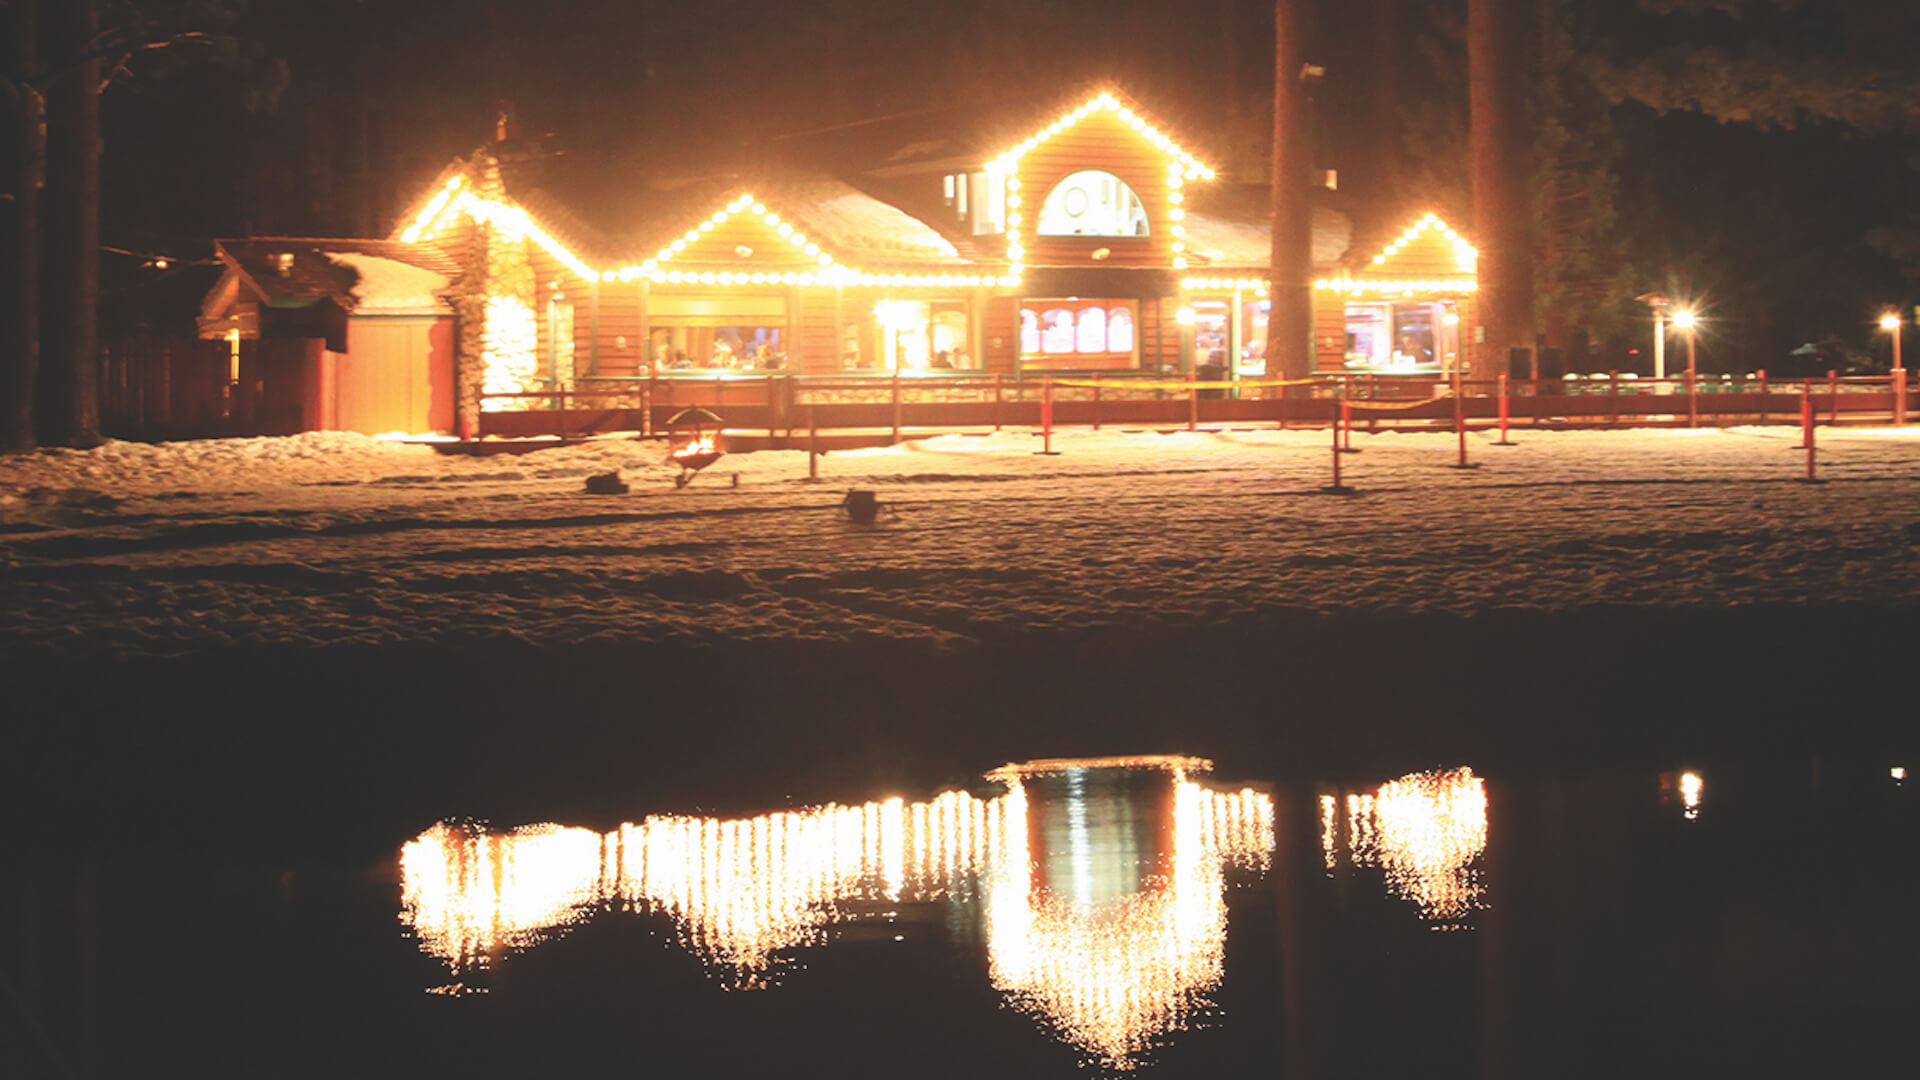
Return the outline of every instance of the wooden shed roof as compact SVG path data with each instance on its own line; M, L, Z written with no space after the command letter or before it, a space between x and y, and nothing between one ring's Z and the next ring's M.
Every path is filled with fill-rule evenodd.
M263 237L217 240L214 251L254 299L268 306L300 306L322 299L331 299L345 311L353 311L359 303L353 293L360 275L351 267L328 257L337 254L359 255L391 260L443 275L450 280L460 276L460 265L433 244L368 239Z

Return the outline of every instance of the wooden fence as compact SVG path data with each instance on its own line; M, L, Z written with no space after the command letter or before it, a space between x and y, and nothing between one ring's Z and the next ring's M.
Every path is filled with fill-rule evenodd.
M773 374L688 377L670 375L599 381L569 390L485 396L480 434L500 437L581 436L611 431L664 432L674 414L696 405L718 414L729 429L781 439L805 430L877 429L892 432L1039 425L1044 401L1055 427L1317 425L1336 419L1342 399L1395 405L1393 409L1362 409L1357 421L1371 428L1449 427L1454 421L1456 388L1439 379L1328 375L1300 385L1192 381L1141 376L1006 379L998 376L803 376ZM1904 423L1906 381L1883 375L1779 382L1758 371L1750 375L1652 379L1613 374L1561 380L1462 380L1457 386L1459 415L1479 425L1507 414L1515 426L1546 428L1715 425L1798 422L1803 396L1812 398L1821 423Z

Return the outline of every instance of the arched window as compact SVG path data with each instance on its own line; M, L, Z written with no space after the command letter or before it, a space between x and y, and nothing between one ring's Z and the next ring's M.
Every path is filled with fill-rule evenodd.
M1126 182L1113 174L1098 170L1083 170L1068 175L1049 192L1041 207L1036 232L1042 236L1084 236L1143 237L1149 234L1148 218L1142 200Z

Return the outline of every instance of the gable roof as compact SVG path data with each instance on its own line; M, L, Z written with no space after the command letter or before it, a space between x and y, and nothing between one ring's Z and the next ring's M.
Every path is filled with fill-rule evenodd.
M1145 141L1173 160L1178 160L1186 177L1197 179L1213 179L1215 172L1162 132L1110 90L1103 90L1079 106L1066 112L1052 123L1039 129L986 163L987 170L1011 173L1025 154L1039 145L1070 129L1089 116L1099 112L1110 112Z
M1477 288L1477 251L1464 237L1432 213L1426 213L1378 252L1351 266L1338 277L1316 280L1315 288L1349 292L1474 292Z
M351 265L330 257L338 255L389 260L451 279L461 276L460 265L432 243L409 243L392 240L259 237L215 241L215 253L253 299L269 307L299 307L327 298L345 311L352 312L361 304L354 292L362 277Z

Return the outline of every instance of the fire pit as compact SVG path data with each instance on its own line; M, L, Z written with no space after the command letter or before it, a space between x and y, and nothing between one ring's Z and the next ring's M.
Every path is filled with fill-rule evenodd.
M680 466L681 471L675 482L677 487L684 487L703 469L718 461L724 454L721 437L724 423L718 415L704 408L696 406L678 412L668 420L667 429L670 461Z

